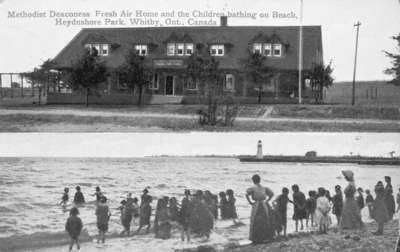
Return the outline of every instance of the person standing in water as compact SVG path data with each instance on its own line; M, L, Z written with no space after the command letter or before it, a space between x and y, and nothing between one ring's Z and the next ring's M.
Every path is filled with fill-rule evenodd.
M347 187L344 190L345 200L344 202L342 214L339 225L340 229L361 229L364 225L362 221L360 211L354 196L356 192L356 187L354 179L354 174L351 170L346 170L341 172L348 183Z
M395 203L393 193L393 188L391 184L391 178L390 176L386 176L384 177L386 184L385 188L384 186L385 192L385 202L387 210L389 215L389 219L392 220L395 212Z
M285 187L282 190L282 194L277 197L275 201L277 205L277 211L279 215L279 219L278 221L280 226L283 231L283 236L286 237L287 233L287 206L289 202L293 202L289 199L288 194L289 196L289 189ZM280 235L280 231L279 230L278 235Z
M139 227L137 231L135 232L138 234L144 226L147 226L146 233L149 233L150 227L151 227L150 220L152 209L151 207L152 197L146 193L149 192L145 189L147 192L143 195L142 196L141 200L141 204L139 212Z
M313 227L315 222L314 217L316 209L316 198L317 196L315 191L313 190L312 190L308 192L309 198L307 198L305 206L306 211L307 215L306 222L306 226L308 229L308 224L310 220L310 226Z
M318 225L320 233L325 234L327 234L328 228L331 223L331 220L329 214L330 208L330 204L329 200L326 196L326 194L325 189L321 187L322 188L318 188L318 195L316 203L316 222Z
M79 211L76 207L72 207L70 211L70 215L66 223L65 228L69 235L71 239L69 246L69 251L72 251L73 245L76 244L78 251L80 248L79 237L82 230L83 226L81 219L78 217L79 213Z
M83 194L82 194L80 186L77 186L76 188L76 192L74 197L74 201L72 201L76 204L81 204L85 203L85 200Z
M222 192L219 193L220 201L219 199L220 216L222 220L227 219L227 215L228 201L226 197L226 193L222 191Z
M97 203L101 201L100 200L103 195L99 186L96 186L95 191L95 193L91 196L95 196L96 197L96 201Z
M65 206L67 203L69 199L69 188L66 187L65 189L64 187L64 191L60 204L61 205Z
M260 184L261 179L259 175L255 174L257 175L253 175L252 180L255 185L247 189L246 194L246 198L249 203L252 207L250 221L250 227L249 238L254 244L258 244L270 241L272 240L275 233L273 222L271 218L271 208L268 203L274 195L271 189L265 187Z
M304 194L300 191L299 186L296 184L292 186L293 194L293 199L294 209L293 220L295 220L296 232L298 232L298 221L300 221L301 225L300 230L304 230L303 219L306 219L307 215L305 207L306 202L306 198Z
M356 198L357 203L360 210L360 212L361 212L365 205L363 193L363 189L360 187L357 189L358 195Z
M238 224L237 219L238 217L235 202L236 204L236 200L234 196L234 192L232 189L228 189L226 192L227 197L228 196L227 200L226 217L228 219L232 219L235 225L237 222Z
M98 243L99 243L101 239L102 243L105 243L105 234L108 230L108 224L111 214L111 213L107 204L106 205L107 199L105 196L101 196L99 204L98 203L97 206L96 210L97 222L98 231L99 231L97 242Z
M207 239L210 237L211 231L214 225L214 216L211 212L206 205L204 201L204 196L202 191L198 190L193 200L192 199L193 205L193 209L191 212L189 219L189 225L190 231L201 236L205 236Z
M178 221L182 228L181 233L181 241L185 241L185 235L188 242L190 241L190 237L189 222L190 216L193 210L193 205L190 196L190 190L185 189L184 193L184 197L181 202L181 209L179 210L178 217Z

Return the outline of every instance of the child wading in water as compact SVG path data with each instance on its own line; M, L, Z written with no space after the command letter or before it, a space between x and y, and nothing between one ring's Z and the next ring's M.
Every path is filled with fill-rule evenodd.
M70 211L70 215L68 219L67 220L65 228L69 235L71 239L69 247L69 251L72 251L73 245L76 243L77 248L79 251L80 247L79 240L79 236L82 230L83 226L81 219L78 217L79 213L78 209L74 206Z
M228 189L226 192L227 197L228 195L226 210L226 218L229 219L233 219L234 224L236 224L238 223L237 218L238 218L235 203L236 200L234 196L234 192L232 189Z
M304 219L306 219L307 215L305 207L306 199L304 194L300 191L299 186L296 184L292 186L293 194L293 199L294 209L293 220L295 220L296 233L297 231L298 233L298 221L300 221L301 225L300 229L302 230L304 229L303 220Z
M314 225L314 218L316 207L316 192L312 190L308 192L309 197L306 201L306 205L305 205L307 216L306 223L306 227L308 227L309 219L311 223L311 227L315 226Z
M343 205L343 194L340 185L336 185L335 188L335 194L332 199L333 205L332 213L336 216L337 223L339 226L341 215L342 215Z
M277 205L277 209L279 216L279 221L278 219L279 224L283 230L283 236L287 237L286 236L287 230L287 206L288 202L293 202L288 199L289 191L289 189L285 187L282 190L282 194L278 196L276 200L275 201ZM280 235L280 231L279 230L278 235Z
M76 188L76 192L74 198L74 203L77 204L81 204L85 203L85 200L83 194L82 194L80 186L77 186Z
M99 232L97 242L98 244L101 240L103 244L105 241L105 234L108 230L108 224L111 214L108 206L106 203L107 200L105 196L102 196L98 205L97 206L96 211L97 221L97 225Z
M65 206L67 203L69 199L69 193L68 195L69 191L69 188L64 188L64 191L60 204L61 205Z

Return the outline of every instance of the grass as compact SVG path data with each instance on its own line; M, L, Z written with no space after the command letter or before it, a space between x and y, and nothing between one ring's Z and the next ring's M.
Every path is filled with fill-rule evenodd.
M0 131L3 132L123 132L158 131L215 131L219 132L234 131L244 131L249 132L258 131L262 132L279 131L309 131L332 132L400 132L400 124L388 122L384 124L380 123L367 122L363 123L352 123L329 120L316 122L302 121L258 121L254 120L244 121L236 121L233 127L213 126L203 126L199 125L197 119L184 118L134 117L129 117L117 116L113 117L93 116L61 115L50 114L13 114L9 115L0 115Z

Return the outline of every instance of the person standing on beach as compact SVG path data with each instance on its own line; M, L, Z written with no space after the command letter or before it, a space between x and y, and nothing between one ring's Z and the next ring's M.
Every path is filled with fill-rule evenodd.
M169 203L168 207L170 215L171 221L176 222L178 221L178 215L179 211L178 204L176 197L172 197L169 199Z
M296 232L298 232L298 221L300 221L301 225L300 230L304 230L303 219L306 219L307 215L305 207L306 199L304 193L301 192L298 185L297 186L296 184L292 186L293 196L294 212L293 216L293 220L295 220Z
M188 243L190 240L189 220L189 219L193 210L193 205L190 196L190 190L185 189L184 193L184 197L182 200L181 204L181 208L178 215L178 221L182 228L181 237L182 241L184 241L186 236Z
M138 235L142 228L142 227L147 226L146 233L149 233L151 225L150 221L152 209L151 205L152 199L152 198L149 194L148 196L147 191L143 196L142 194L141 203L141 204L139 212L139 227L137 231L136 232ZM148 190L146 189L145 189L146 191Z
M104 195L100 198L100 202L97 205L96 211L95 213L97 217L97 225L99 233L98 236L97 243L101 242L100 241L101 239L102 243L105 243L105 234L108 230L108 224L111 214L111 213L107 204L106 205L107 199Z
M385 202L387 210L388 210L389 218L391 221L393 218L393 216L395 212L395 203L393 193L393 188L391 184L391 177L389 176L384 176L386 184L385 189Z
M363 190L360 186L357 190L358 194L358 196L356 198L357 204L359 208L360 212L361 212L365 205L364 201Z
M146 188L141 192L143 192L141 196L140 208L143 204L147 203L146 202L146 199L148 199L148 194L149 192L147 188Z
M315 222L314 219L314 217L316 209L316 192L313 190L312 190L308 192L309 197L306 201L306 205L305 206L307 215L306 220L306 227L308 227L308 223L310 219L311 225L311 227L313 227Z
M246 198L249 203L252 207L250 219L250 227L249 238L254 244L258 244L273 240L275 232L272 219L271 218L271 208L268 203L274 195L271 189L265 187L260 184L261 179L259 175L255 174L252 178L254 185L246 190Z
M76 244L78 251L80 248L79 237L82 230L83 226L81 219L78 217L79 213L79 211L76 207L72 207L70 211L70 215L66 223L65 228L69 235L71 239L69 246L69 251L72 251L73 245Z
M390 220L390 218L385 202L385 189L382 182L378 181L377 185L375 187L375 192L376 196L373 205L372 217L378 224L378 228L376 232L373 232L374 235L383 235L384 223Z
M320 233L325 234L327 234L328 228L331 223L331 219L329 215L330 208L330 204L329 200L326 196L326 192L324 188L320 187L322 188L318 188L318 195L316 203L316 222L318 225Z
M374 199L370 192L371 191L367 189L365 192L366 192L366 204L368 208L369 217L372 218L372 214L373 206Z
M154 223L154 228L155 236L156 238L165 239L169 239L171 236L171 230L170 215L166 199L159 199L157 203L155 220Z
M335 194L332 199L333 206L332 209L332 213L336 216L337 224L341 223L340 222L341 217L343 208L343 194L340 185L336 185L335 188Z
M397 209L396 211L399 212L400 210L400 187L396 197Z
M360 211L354 196L356 192L356 187L354 179L354 174L351 170L346 170L341 172L348 183L347 187L344 190L345 199L343 207L343 210L339 225L340 229L361 229L364 225L362 221Z
M65 189L64 187L64 191L60 204L61 205L65 206L67 203L69 199L69 188L66 187Z
M74 197L74 201L72 201L76 204L81 204L85 203L85 200L83 194L82 194L80 186L77 186L76 188L76 192Z

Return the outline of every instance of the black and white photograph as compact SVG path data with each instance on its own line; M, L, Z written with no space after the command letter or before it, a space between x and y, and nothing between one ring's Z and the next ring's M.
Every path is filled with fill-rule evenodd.
M313 251L400 251L400 1L346 0L228 0L214 1L152 0L141 2L122 0L0 0L1 53L0 68L0 252L20 252L83 251L87 252L138 251L210 252Z

